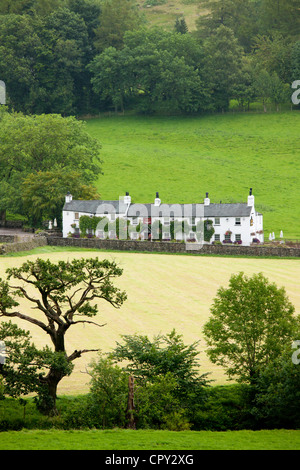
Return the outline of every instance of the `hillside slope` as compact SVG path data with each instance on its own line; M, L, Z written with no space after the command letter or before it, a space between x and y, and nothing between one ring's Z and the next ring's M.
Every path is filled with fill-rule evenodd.
M282 229L285 237L300 240L300 191L299 187L300 165L299 154L300 150L299 137L300 113L294 112L280 113L233 113L192 117L157 117L129 116L95 119L88 122L87 131L101 142L104 175L98 179L98 189L102 199L117 199L128 190L135 203L153 202L157 190L164 203L181 203L202 202L206 192L210 194L211 202L245 202L250 188L253 187L257 209L264 214L265 239L267 240L270 232L275 232L277 239Z
M177 17L184 17L189 30L190 31L195 30L195 22L198 17L206 12L203 8L199 7L197 0L165 0L165 2L160 5L152 5L156 2L152 0L143 0L137 2L141 11L143 12L149 24L163 27L167 29L173 29Z

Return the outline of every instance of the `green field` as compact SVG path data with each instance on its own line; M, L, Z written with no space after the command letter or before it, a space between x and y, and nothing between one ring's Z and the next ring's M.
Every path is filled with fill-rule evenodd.
M218 432L202 431L198 432L188 431L179 432L144 430L135 431L125 430L107 430L101 431L97 430L81 431L35 430L25 431L1 432L0 450L113 450L117 451L128 450L234 450L300 450L300 431L288 430L254 431L236 431Z
M206 347L202 333L202 327L209 317L211 305L219 287L227 286L231 275L243 271L249 275L261 272L272 282L285 287L288 296L295 307L296 313L300 314L300 297L298 281L300 277L300 259L268 259L188 256L180 255L113 252L74 251L48 250L39 249L39 253L28 255L26 259L33 259L37 257L48 258L53 262L75 258L88 257L97 257L115 260L119 266L123 268L123 274L116 284L127 293L128 299L120 309L115 309L106 302L99 302L99 314L94 321L105 325L102 329L91 325L75 325L66 335L66 351L71 354L75 349L92 349L99 348L104 352L110 351L121 338L121 334L145 334L151 338L155 335L168 333L175 327L177 334L182 334L185 345L200 340L199 347L200 373L210 373L209 377L215 385L228 383L222 368L211 363L206 355ZM89 390L89 376L86 372L87 366L96 353L89 353L76 360L74 370L70 377L63 378L59 386L59 395L73 395L85 393ZM39 348L48 343L49 339L39 328L19 319L18 324L32 333L33 341ZM24 257L1 257L0 277L4 278L6 268L20 265L25 261ZM21 308L29 314L28 305L24 299L20 299ZM31 315L37 314L32 310Z
M256 207L264 216L265 240L272 231L278 239L281 229L285 238L300 240L300 157L300 112L293 111L278 113L233 113L195 117L158 117L126 116L98 118L87 121L87 131L101 142L104 175L96 182L102 199L117 199L128 190L135 203L153 202L157 190L163 203L187 203L202 202L206 192L209 192L211 202L246 202L249 189L252 186L255 197Z

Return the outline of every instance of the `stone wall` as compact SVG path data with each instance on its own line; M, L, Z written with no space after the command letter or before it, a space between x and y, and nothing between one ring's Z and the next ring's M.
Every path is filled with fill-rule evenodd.
M15 240L15 236L13 235L0 235L0 243L13 243Z
M193 250L193 244L186 245L185 243L174 243L159 241L147 242L149 241L123 240L108 240L77 238L59 238L47 237L48 245L55 246L90 248L105 250L127 251L148 252L185 253L202 255L206 254L215 255L226 255L269 257L275 256L278 257L300 257L300 249L281 246L248 246L236 245L232 246L224 245L203 245L201 249Z
M0 246L0 254L12 253L15 252L28 251L34 249L34 248L47 245L47 238L45 237L36 237L26 241L11 242Z

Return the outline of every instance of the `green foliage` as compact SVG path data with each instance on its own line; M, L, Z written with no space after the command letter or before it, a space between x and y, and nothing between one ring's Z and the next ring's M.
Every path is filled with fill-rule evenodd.
M110 427L125 427L127 422L126 412L127 410L128 388L128 374L117 366L113 364L112 359L104 358L100 354L98 360L90 363L91 371L91 382L88 408L90 413L97 418L97 427L109 428Z
M258 421L268 428L276 428L299 429L300 425L300 413L299 409L300 389L300 366L292 361L292 356L293 352L291 348L287 347L285 352L279 357L270 360L270 363L260 372L255 389L255 397L253 405L252 412Z
M211 318L204 326L203 330L209 347L207 353L212 362L223 366L230 377L235 377L238 381L253 384L257 378L259 371L265 367L271 359L279 357L285 349L287 343L292 341L299 330L299 317L294 316L295 309L287 297L284 288L278 288L275 284L271 284L261 273L248 277L241 273L231 276L228 288L220 287L211 309Z
M122 336L124 343L119 343L110 355L114 360L127 363L125 370L136 378L138 386L145 387L142 391L142 395L146 401L142 406L149 407L148 400L152 403L154 399L144 397L149 393L157 393L156 390L167 380L169 393L172 393L174 403L178 403L176 410L173 408L168 411L168 418L176 420L177 412L186 418L182 422L190 421L194 412L203 402L205 398L206 388L209 382L207 378L207 374L199 374L197 343L187 346L183 343L181 335L176 334L174 329L169 334L156 336L151 342L147 336L139 335L126 335ZM165 405L159 402L157 414L161 413ZM167 415L163 419L161 415L161 424L166 421ZM139 411L136 416L139 418ZM153 414L152 419L156 419Z
M0 150L0 176L2 181L0 193L0 205L2 209L9 209L28 216L29 220L36 224L40 223L43 217L56 218L60 219L64 196L69 188L78 197L95 197L97 193L93 187L92 183L97 175L101 173L99 152L101 145L86 132L85 124L72 117L64 118L58 115L27 116L15 113L5 113L1 121L0 138L3 144ZM14 191L17 186L19 191Z
M126 294L113 285L112 278L121 276L122 270L113 262L106 260L99 261L98 258L73 260L69 262L60 261L56 264L38 258L37 260L24 262L21 267L7 269L7 278L21 281L21 285L11 286L6 281L1 281L0 288L0 317L17 317L41 328L44 333L50 336L54 349L46 347L40 351L29 343L28 333L19 330L14 326L9 326L8 332L4 323L3 338L12 336L11 343L8 343L9 351L8 366L4 366L3 370L9 393L13 396L19 394L34 391L38 393L38 405L40 410L49 414L58 412L55 407L57 387L58 383L66 376L70 375L73 369L73 361L89 350L83 349L77 349L68 355L65 346L65 335L71 326L81 323L92 323L102 327L89 319L98 314L98 304L92 305L90 302L96 299L104 299L116 308L120 307L126 299ZM33 309L37 309L43 316L43 320L22 312L15 298L24 298L29 301ZM29 286L35 290L35 298L27 290ZM20 335L22 341L19 346L18 341Z
M213 225L213 221L211 220L205 220L204 223L204 241L205 241L209 242L211 239L215 231Z
M178 384L176 379L172 373L168 372L164 375L154 376L152 380L143 384L137 385L135 392L136 418L138 428L167 429L175 431L186 430L190 427L187 416L187 410L182 406L180 401L176 394Z
M94 91L103 99L109 98L115 106L119 106L123 109L125 100L129 102L134 99L139 105L139 109L144 112L164 111L195 112L209 108L209 94L202 80L201 71L198 67L201 54L196 42L190 37L176 33L169 33L157 29L149 30L144 29L136 31L128 31L124 37L124 47L120 50L110 47L94 58L88 68L92 74L92 82Z

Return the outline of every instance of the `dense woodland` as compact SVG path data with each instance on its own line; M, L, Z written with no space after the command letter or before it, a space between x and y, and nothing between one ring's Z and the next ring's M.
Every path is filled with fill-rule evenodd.
M278 107L284 103L291 103L291 82L300 79L300 21L299 2L295 0L222 0L215 1L189 0L208 14L199 16L195 30L188 31L184 18L178 18L172 30L151 26L145 19L142 9L135 0L0 0L0 77L7 85L7 103L11 109L29 114L55 113L79 116L113 110L133 110L137 112L200 113L204 112L227 111L231 99L236 100L241 109L247 110L250 103L259 101L266 107L269 102Z

